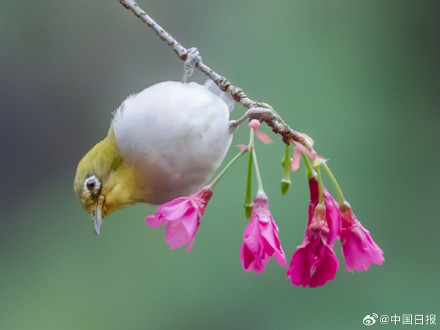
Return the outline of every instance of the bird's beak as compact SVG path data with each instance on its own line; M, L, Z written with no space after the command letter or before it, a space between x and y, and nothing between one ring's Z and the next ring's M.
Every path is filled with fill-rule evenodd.
M96 204L93 209L92 216L93 214L94 228L97 235L100 235L100 227L102 223L103 216L102 215L102 207L103 209L105 199L103 198L99 198Z
M102 223L102 213L101 206L97 203L95 207L95 209L93 213L94 226L96 234L99 235L100 235L100 227Z

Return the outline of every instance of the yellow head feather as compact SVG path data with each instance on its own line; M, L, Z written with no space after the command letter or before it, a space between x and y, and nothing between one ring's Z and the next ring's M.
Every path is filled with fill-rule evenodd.
M138 201L136 197L137 193L132 169L125 163L123 158L119 151L112 128L111 127L106 138L94 146L81 160L78 165L76 176L74 182L74 189L85 210L95 216L96 209L98 206L103 217L106 216L128 204L132 204ZM92 178L93 182L91 186L87 186L87 181Z

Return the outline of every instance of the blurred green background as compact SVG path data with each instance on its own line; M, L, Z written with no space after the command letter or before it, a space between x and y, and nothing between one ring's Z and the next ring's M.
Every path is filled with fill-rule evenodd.
M366 314L440 314L439 208L440 86L440 1L401 0L321 1L219 1L139 0L139 4L186 47L197 46L206 63L244 89L250 97L269 103L297 130L306 132L315 139L317 152L327 158L357 216L384 251L386 262L363 273L349 273L342 258L336 278L319 289L293 287L280 266L272 259L264 274L244 273L238 257L245 222L243 207L247 161L243 158L219 184L205 214L192 251L172 250L164 243L164 230L146 227L144 217L155 212L154 206L138 205L117 212L104 220L101 237L94 235L90 216L83 211L71 187L78 162L85 152L106 135L112 113L126 96L159 81L180 79L183 65L174 54L156 35L116 1L5 1L0 5L1 121L1 246L0 329L363 329L362 320ZM282 145L276 136L272 145L257 144L263 182L288 260L302 240L307 219L308 192L304 168L293 174L293 184L286 198L280 192ZM241 126L232 143L247 143L248 129ZM244 109L238 105L232 117L239 117ZM205 78L198 72L192 79L202 82Z

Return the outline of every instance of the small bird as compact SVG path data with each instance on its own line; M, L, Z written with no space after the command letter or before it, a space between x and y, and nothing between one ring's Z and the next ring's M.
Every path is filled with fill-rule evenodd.
M193 82L186 83L167 81L152 86L137 94L130 95L115 112L107 136L90 150L79 162L74 182L74 189L84 209L93 216L95 232L99 235L102 219L115 211L128 205L138 203L161 204L177 197L189 195L197 191L220 165L232 141L232 129L229 120L229 113L233 107L233 101L211 81L209 86Z

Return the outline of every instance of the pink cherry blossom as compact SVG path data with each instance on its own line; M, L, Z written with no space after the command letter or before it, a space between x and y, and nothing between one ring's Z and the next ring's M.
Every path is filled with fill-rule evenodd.
M176 249L187 243L186 252L189 252L193 244L194 239L199 227L201 217L203 216L206 206L213 193L212 189L209 187L205 187L193 195L175 199L160 206L157 210L155 215L146 216L145 223L151 227L159 227L166 223L165 236L166 243L170 245L171 249Z
M272 139L266 134L262 132L257 130L260 125L260 121L256 119L252 119L249 123L249 127L253 129L256 135L263 143L268 144L272 142Z
M307 287L315 287L324 285L328 280L333 280L337 271L339 264L337 258L332 249L326 242L326 238L328 231L325 220L326 214L325 206L322 204L318 204L314 211L312 220L306 231L306 238L293 255L287 273L287 278L290 278L293 285Z
M264 192L260 191L255 199L250 221L244 231L243 238L243 244L240 251L240 257L244 270L248 272L253 270L257 273L262 273L265 269L267 263L272 255L282 267L286 267L286 259L278 235L279 229L274 220L269 210L268 199Z
M345 202L340 206L342 222L341 240L342 246L342 252L345 258L346 264L346 268L351 272L353 272L353 268L359 272L369 269L372 263L380 265L384 262L383 252L379 246L374 241L371 236L369 231L363 227L354 214L348 202Z
M309 217L304 241L293 255L286 276L291 279L292 284L298 286L307 286L314 287L323 285L328 281L333 279L337 271L339 264L337 258L332 249L335 239L339 237L341 223L338 205L322 184L324 203L319 204L319 187L317 179L313 177L309 179L310 196Z

